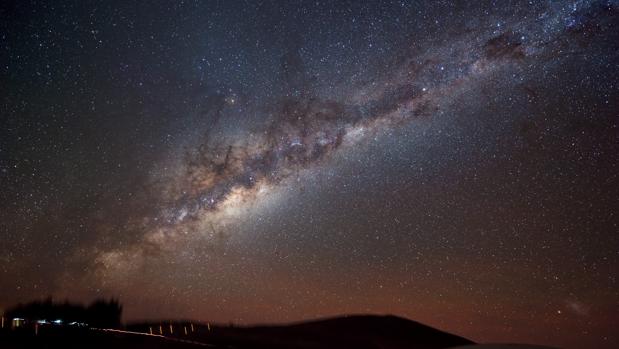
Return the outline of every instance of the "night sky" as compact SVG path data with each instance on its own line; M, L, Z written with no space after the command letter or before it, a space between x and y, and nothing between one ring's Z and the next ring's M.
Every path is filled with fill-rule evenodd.
M529 342L574 348L618 346L619 300L619 182L619 1L529 1L457 2L321 1L286 1L100 1L1 1L0 19L0 308L50 295L59 300L89 301L97 297L119 297L124 306L124 320L178 318L247 324L286 322L340 314L360 313L397 314L479 341Z

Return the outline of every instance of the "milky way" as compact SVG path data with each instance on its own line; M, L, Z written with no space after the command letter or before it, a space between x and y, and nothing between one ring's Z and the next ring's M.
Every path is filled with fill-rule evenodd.
M0 134L2 233L1 306L47 295L80 299L117 295L125 304L126 320L169 317L244 323L289 321L345 313L395 313L482 341L536 342L567 347L611 347L619 341L612 329L619 313L616 272L619 262L616 206L619 10L617 1L534 2L461 4L445 2L412 3L404 2L232 2L137 6L120 3L39 5L27 3L2 5L2 115L8 116Z
M488 76L493 71L511 64L526 65L533 61L550 59L575 52L561 52L561 46L574 37L582 36L581 30L597 19L596 25L606 26L611 19L605 8L574 5L570 13L547 13L543 18L504 24L491 31L459 35L456 42L449 41L426 49L431 53L412 55L403 49L403 61L368 86L352 86L337 88L351 91L339 100L329 99L307 88L310 79L304 70L299 52L287 52L282 62L282 69L285 73L283 84L291 91L301 91L294 95L288 94L274 101L265 101L268 121L263 130L245 131L251 138L217 137L206 132L197 147L188 151L182 171L170 178L173 188L166 192L166 201L172 202L161 214L154 217L155 223L145 229L145 242L167 245L174 242L178 235L212 233L222 206L241 205L254 200L269 187L277 185L301 169L310 168L343 147L354 147L357 142L363 142L367 135L437 113L441 103ZM235 97L229 97L222 102L233 105ZM104 252L103 261L110 255ZM215 123L221 118L216 115ZM124 263L136 263L130 260Z

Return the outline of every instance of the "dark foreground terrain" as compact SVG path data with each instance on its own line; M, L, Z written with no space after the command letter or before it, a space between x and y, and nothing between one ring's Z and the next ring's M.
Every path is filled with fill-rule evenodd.
M36 335L32 326L15 329L5 329L0 332L0 348L12 349L23 348L87 348L140 349L144 348L163 349L220 348L253 349L279 349L288 348L311 349L351 348L360 349L420 349L461 348L482 349L506 348L515 349L542 348L531 346L478 346L470 340L429 327L413 321L393 316L347 316L279 326L265 326L243 327L221 326L188 322L155 322L130 325L123 329L76 328L68 326L40 326Z
M425 349L444 348L474 343L466 339L406 319L393 316L349 316L312 321L283 326L232 327L206 326L194 326L196 332L190 333L187 337L197 341L238 348L271 348L275 349L280 348L354 348L358 349L389 348L421 348ZM160 323L130 326L133 330L141 332L149 332L151 327L157 330ZM184 337L184 329L190 326L186 323L180 323L176 326L182 330L176 332L180 338Z
M148 348L157 349L183 349L202 348L207 346L188 343L162 337L105 331L92 329L78 329L54 328L41 331L36 335L30 331L3 331L0 335L0 348L5 349L39 348L43 349L59 348L117 349L144 349Z
M133 348L201 348L276 349L280 348L323 349L335 348L380 349L437 349L472 344L469 340L405 319L393 316L350 316L306 322L283 326L235 327L183 322L159 322L130 325L122 330L107 330L87 328L51 327L40 328L36 336L32 328L27 328L3 331L0 337L0 348L112 348L116 349Z

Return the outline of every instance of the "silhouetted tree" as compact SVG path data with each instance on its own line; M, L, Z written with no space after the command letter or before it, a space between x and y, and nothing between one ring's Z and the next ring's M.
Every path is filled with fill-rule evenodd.
M108 328L114 328L119 327L121 322L122 306L117 300L111 298L109 302L100 299L94 301L87 309L87 313L89 317L88 320L89 325L93 327Z

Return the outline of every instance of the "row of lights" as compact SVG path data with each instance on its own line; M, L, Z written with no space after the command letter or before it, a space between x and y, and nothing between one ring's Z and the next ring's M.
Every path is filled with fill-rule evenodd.
M190 323L189 332L187 325L183 326L183 331L185 335L188 335L191 331L191 333L195 332L195 329L193 323ZM174 327L172 323L170 323L169 326L169 330L170 336L174 334ZM159 335L164 335L163 325L159 325L158 329L159 331ZM154 335L153 326L149 326L149 333L150 335ZM210 323L207 323L207 331L211 331Z
M21 327L25 323L25 319L21 318L13 318L11 323L11 327L14 328ZM191 333L195 332L195 328L193 324L194 323L190 323L189 332L186 324L183 328L184 334L188 335L190 330ZM50 323L45 320L38 320L35 324L35 334L38 334L38 330L39 324L43 324ZM5 317L1 317L1 321L0 328L5 329ZM170 336L174 334L174 327L171 322L169 325ZM163 325L159 325L159 334L164 336ZM58 325L63 323L63 320L58 319L51 322ZM154 335L153 326L149 326L149 334ZM207 323L207 329L210 333L211 329L210 323Z

